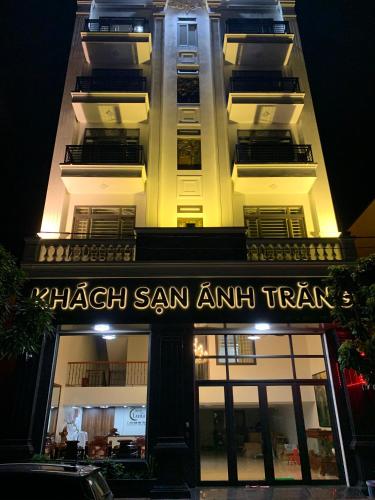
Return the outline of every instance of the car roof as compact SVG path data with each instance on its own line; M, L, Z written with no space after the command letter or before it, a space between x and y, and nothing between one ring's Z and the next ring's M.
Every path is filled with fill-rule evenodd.
M7 463L5 464L0 464L0 473L33 473L55 475L63 475L73 477L79 477L86 476L101 468L88 465L74 465L66 464L44 463Z

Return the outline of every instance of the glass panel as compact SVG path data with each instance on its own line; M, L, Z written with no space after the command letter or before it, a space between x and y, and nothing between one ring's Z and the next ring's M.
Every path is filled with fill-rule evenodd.
M289 339L288 335L261 335L260 338L255 341L256 354L261 355L290 355Z
M225 359L223 358L212 359L200 358L195 358L195 372L197 380L226 380L226 374Z
M320 385L318 386L300 386L302 402L304 421L306 433L309 458L312 479L339 479L337 463L335 446L334 444L326 390L326 386Z
M265 480L265 473L263 457L263 449L261 429L261 422L258 391L258 387L233 387L234 418L235 430L235 438L236 445L238 480Z
M325 371L325 365L324 358L295 358L296 376L300 379L322 378L326 378Z
M320 335L293 335L292 337L294 354L306 355L310 354L311 355L323 355L323 351L321 337Z
M286 359L270 358L256 358L256 365L229 365L229 373L230 379L245 380L278 379L289 379L293 378L291 360L287 358Z
M148 360L148 335L125 335L115 334L104 338L100 335L82 335L62 336L60 339L54 383L62 386L60 404L51 416L50 427L46 442L46 452L50 458L64 459L68 441L78 441L75 451L76 458L82 458L86 455L94 460L111 458L118 459L144 458L147 404ZM57 395L52 393L52 407L56 405Z
M201 480L206 481L228 480L227 451L226 424L225 418L224 387L199 387L199 434L200 462Z
M284 480L288 479L297 480L301 480L302 476L294 410L292 391L291 386L268 386L267 391L269 413L270 431L272 443L275 479Z

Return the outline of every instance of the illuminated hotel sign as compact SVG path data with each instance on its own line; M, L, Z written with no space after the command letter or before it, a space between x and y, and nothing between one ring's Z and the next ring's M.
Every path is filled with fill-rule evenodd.
M180 279L159 280L143 278L139 280L130 278L122 280L116 279L104 284L91 280L59 285L35 286L32 290L32 296L45 300L58 315L94 313L112 312L130 319L146 318L150 320L178 314L180 321L184 316L201 317L211 316L216 313L225 314L229 317L236 313L246 313L257 312L270 313L291 312L296 313L329 311L332 307L329 301L327 288L316 282L304 280L285 280L281 283L276 280L246 279L242 278L234 279L191 280L187 283ZM350 306L348 299L344 298L344 305Z

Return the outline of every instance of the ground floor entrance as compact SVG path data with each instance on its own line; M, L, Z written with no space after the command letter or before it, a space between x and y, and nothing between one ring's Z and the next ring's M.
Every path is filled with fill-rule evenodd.
M238 329L211 340L217 345L216 355L209 355L210 338L198 336L201 347L196 358L197 460L198 481L235 484L240 482L275 484L300 482L309 483L313 481L326 482L343 480L341 455L329 379L327 374L321 335L287 335L279 333L275 335L243 335Z

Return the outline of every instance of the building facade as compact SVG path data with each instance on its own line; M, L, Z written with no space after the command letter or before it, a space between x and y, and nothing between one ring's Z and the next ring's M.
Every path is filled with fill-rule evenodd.
M31 277L31 293L48 301L55 312L57 335L41 360L45 383L37 396L40 403L34 426L34 446L54 456L66 453L66 440L75 452L98 460L107 457L139 463L151 459L158 464L155 496L184 494L187 485L206 484L350 483L357 479L351 468L355 452L348 451L353 433L345 383L336 365L338 336L330 323L329 304L324 280L329 264L353 261L355 256L350 241L339 237L304 61L293 1L277 0L221 1L183 0L135 2L131 0L78 0L75 26L41 230L36 239L28 240L23 265Z

